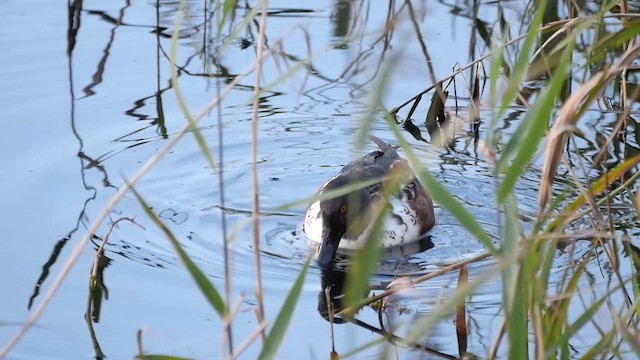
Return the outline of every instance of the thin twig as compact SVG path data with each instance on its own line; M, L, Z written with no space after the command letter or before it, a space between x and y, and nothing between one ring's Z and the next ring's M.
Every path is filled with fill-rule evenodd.
M231 354L231 359L235 359L239 357L253 342L257 337L263 333L266 327L266 322L261 322L263 323L259 323L258 328L247 338L246 338L244 342L240 344L236 351Z
M260 324L264 323L264 308L262 290L259 226L260 224L259 209L259 192L257 162L258 118L259 101L261 93L262 67L262 62L268 4L268 1L264 0L260 22L257 49L257 58L256 75L252 113L251 128L252 142L251 146L252 156L252 192L253 202L252 211L254 256L255 262L256 288L255 292L257 304L257 317ZM264 327L261 327L260 333L264 342L266 338Z
M350 322L356 325L373 332L383 336L385 340L390 341L388 342L399 344L419 350L442 358L449 359L457 359L457 357L436 350L423 345L403 338L396 335L392 332L386 331L375 327L363 321L353 318L355 319L346 319Z
M448 80L456 76L471 67L478 63L483 61L492 56L491 51L475 60L461 67L449 75L439 80L433 85L427 88L406 101L391 111L393 113L398 112L402 108L416 99L421 96L427 93L436 88L436 85ZM540 28L538 31L541 32L570 21L571 20L560 20L558 21L552 22ZM505 43L505 46L509 46L514 44L520 41L525 38L527 34L525 33Z
M222 106L217 106L217 123L218 127L217 131L218 143L218 183L221 229L223 240L223 255L224 267L225 289L225 301L227 305L227 311L224 316L224 330L226 337L228 356L231 357L234 351L233 343L232 322L233 317L230 310L229 305L231 302L231 266L229 254L229 238L227 233L226 212L225 196L224 179L224 144L222 112ZM217 77L216 84L216 94L220 97L222 79ZM217 48L218 58L220 58L220 48ZM224 345L222 351L224 353ZM205 1L205 4L209 3ZM205 9L205 15L207 14Z
M418 277L411 282L412 286L441 275L451 272L469 264L481 261L490 257L491 253L488 252L466 260L460 261L430 273ZM406 289L406 287L398 287L389 289L377 295L375 295L365 299L358 303L350 306L337 313L336 316L344 316L355 313L359 309L367 305L394 294L402 290Z

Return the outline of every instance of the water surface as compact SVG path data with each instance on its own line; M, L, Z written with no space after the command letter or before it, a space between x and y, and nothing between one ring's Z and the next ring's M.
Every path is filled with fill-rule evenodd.
M0 270L5 291L0 312L0 343L7 343L48 290L74 247L109 199L140 166L177 133L185 121L169 82L171 37L179 3L169 1L108 3L96 1L79 1L68 4L26 1L0 4L6 19L0 37L6 51L0 59L0 104L6 127L0 136L1 164L5 175L0 177L4 214L1 219L5 248L0 257ZM281 53L265 62L263 85L271 84L308 54L306 35L314 55L309 72L301 72L267 90L260 100L258 163L261 211L260 239L266 317L272 323L310 251L299 231L305 206L273 210L313 195L321 183L354 158L372 150L373 144L357 144L356 135L369 120L372 133L390 143L396 142L381 113L365 119L374 86L387 65L396 63L395 71L385 87L384 104L394 108L431 84L429 72L409 21L398 26L387 50L379 35L387 15L387 7L368 2L353 4L351 30L365 35L345 46L333 1L294 6L284 1L271 1L267 32L268 44ZM255 73L250 73L198 126L217 163L214 169L208 165L192 136L187 136L136 186L157 215L164 220L195 261L220 290L225 287L221 215L225 214L231 244L233 302L239 304L233 333L236 346L256 330L255 270L250 222L251 200L250 117ZM198 358L219 358L223 326L181 265L165 236L146 216L133 196L129 194L110 214L111 222L126 216L145 228L124 221L111 233L105 253L110 262L103 275L109 293L94 331L104 354L113 359L130 358L136 354L136 332L142 328L144 351ZM495 205L496 182L490 162L475 144L471 125L464 120L469 109L469 94L460 90L457 110L451 100L447 109L461 117L453 148L442 148L432 142L419 142L404 132L419 157L445 187L467 207L497 243L502 232L500 214ZM189 17L182 20L178 53L180 88L191 113L198 113L233 77L244 72L255 61L256 24L242 34L249 46L233 41L220 58L215 52L224 39L215 38L216 26L204 21L213 6L189 1ZM104 223L39 321L9 356L13 358L88 358L96 355L84 319L92 257L110 227ZM449 75L454 65L468 62L471 5L416 1L420 30L428 46L436 79ZM438 224L431 235L435 248L385 265L372 280L372 288L383 289L398 273L421 274L482 253L483 249L445 210L436 208ZM279 356L327 357L330 349L329 323L317 312L322 273L314 265L310 270ZM502 320L499 278L495 278L468 299L469 352L484 356L492 345ZM457 272L431 280L391 300L386 320L399 326L429 312L456 289ZM617 117L594 108L591 121L581 122L585 136L573 155L590 164L598 150L598 134L611 132ZM524 229L529 228L537 211L536 202L541 160L537 159L518 184L516 191ZM380 336L354 324L335 325L336 352L343 354ZM439 324L423 344L446 354L457 355L453 314ZM513 106L499 126L507 139L521 119L525 108ZM523 9L516 3L506 3L502 11L515 32L521 26ZM621 208L621 220L634 240L637 235L629 208ZM498 4L482 5L479 18L493 22ZM368 307L359 312L359 320L377 325L377 314ZM491 260L468 267L472 279L491 266ZM637 140L629 138L623 149L626 155L637 153ZM377 355L382 348L376 345L357 355L361 358ZM219 123L222 127L224 159L219 163ZM225 203L222 207L218 179L222 167ZM493 114L482 111L480 135ZM243 356L254 359L260 347L253 344ZM411 350L396 346L392 351L411 358ZM235 25L251 9L239 8ZM562 176L555 190L562 189L568 180ZM578 175L597 179L597 172ZM394 7L407 20L400 4ZM559 273L566 255L558 260ZM427 130L417 121L426 138Z

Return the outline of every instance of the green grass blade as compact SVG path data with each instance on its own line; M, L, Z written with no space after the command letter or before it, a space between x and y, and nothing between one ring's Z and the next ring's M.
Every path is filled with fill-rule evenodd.
M590 193L594 196L596 196L602 192L611 184L615 182L640 162L640 155L638 155L621 164L612 170L600 177L590 188ZM583 193L563 209L562 213L568 214L575 212L578 208L586 203L586 198L584 194ZM558 216L550 223L548 231L552 231L564 220L564 216Z
M526 286L516 286L513 296L511 308L507 317L507 331L509 339L509 359L526 359L528 356L528 324L526 310L525 294Z
M421 183L428 191L434 200L441 206L455 216L460 223L479 241L494 255L498 255L498 251L489 236L486 232L475 219L472 214L435 179L424 166L413 152L413 150L404 139L400 133L394 119L389 114L385 117L389 125L390 129L394 134Z
M591 48L591 53L594 55L589 59L589 63L592 64L600 62L609 51L622 49L631 39L637 38L640 33L640 21L630 21L627 26L624 27L618 31L607 35Z
M258 5L251 8L249 12L245 14L240 22L230 34L226 38L224 42L218 51L220 53L225 53L228 47L232 45L238 38L241 32L245 30L256 18L258 13L264 5L263 0Z
M517 181L525 170L526 165L531 161L538 147L548 128L549 119L554 108L554 102L563 89L563 85L571 69L570 58L574 47L570 44L565 51L560 64L556 70L546 90L536 101L534 105L528 112L506 147L495 167L500 171L507 171L498 190L498 202L503 202L512 191ZM512 154L514 157L511 162Z
M390 211L387 207L374 214L373 229L363 248L356 252L353 257L347 279L346 294L346 304L349 306L359 303L367 294L369 289L369 280L372 273L376 270L381 252L380 239L383 231L385 215ZM390 197L395 195L400 190L400 185L407 176L407 172L403 173L397 173L387 182L382 195L382 203L387 203ZM354 314L344 314L350 316Z
M416 173L421 183L427 188L433 199L445 209L455 216L457 220L491 252L496 256L497 250L491 239L486 232L475 219L473 215L454 197L425 169Z
M356 147L361 148L365 141L371 129L372 119L374 119L378 110L382 109L385 95L387 89L387 85L391 79L393 70L397 65L403 53L403 49L399 49L399 51L386 59L381 72L378 76L379 80L371 92L370 99L370 106L366 107L364 112L361 116L361 120L356 133ZM397 126L394 116L391 116L388 111L385 111L385 116L393 119L394 128Z
M514 194L510 194L506 202L505 211L505 220L503 246L503 257L502 261L506 264L503 267L503 291L505 318L507 323L507 332L509 340L509 358L516 359L527 359L528 333L528 325L525 307L525 291L527 287L518 285L523 276L524 271L522 263L527 260L515 261L507 261L510 259L518 259L520 250L520 231L517 205Z
M177 13L171 40L170 62L171 72L171 83L179 106L193 133L201 152L205 157L210 167L213 168L215 163L207 145L202 135L188 109L184 97L183 97L180 89L176 62L180 25L182 13L185 8L185 0L183 0L179 10Z
M206 276L191 260L167 226L161 221L131 184L129 184L131 190L143 208L145 212L149 217L163 232L166 235L177 254L202 293L221 318L226 312L226 306L220 294Z
M514 95L518 93L522 80L527 71L531 53L537 37L539 27L542 22L544 13L544 9L546 5L546 1L537 1L535 3L537 7L536 12L532 21L529 25L528 31L517 59L512 71L506 88L501 106L496 116L501 117L508 105L512 102Z
M284 302L282 307L263 345L262 350L258 358L261 360L274 359L285 334L299 298L304 280L312 258L311 255L307 260L302 270L294 283L292 288Z
M379 216L374 223L374 228L369 239L366 241L365 246L356 253L352 259L350 268L348 273L346 289L346 305L352 305L357 303L367 296L369 288L369 279L377 267L381 252L381 247L379 241L382 232L382 228L384 223L383 216ZM350 316L354 314L344 314Z
M516 202L512 193L508 198L505 208L505 219L503 240L502 253L502 259L518 258L519 250L519 241L520 237L519 226L519 222ZM511 266L506 266L503 271L503 288L504 306L508 316L509 309L513 305L518 277L518 263L512 263Z
M608 296L604 296L587 309L571 324L562 332L562 334L553 341L545 345L545 358L549 358L553 357L559 347L563 344L568 342L572 336L576 334L582 327L593 319L599 309L609 298Z
M237 6L238 0L225 0L223 1L222 12L222 17L219 21L217 29L218 33L219 37L222 30L222 29L232 11L235 11L235 7Z

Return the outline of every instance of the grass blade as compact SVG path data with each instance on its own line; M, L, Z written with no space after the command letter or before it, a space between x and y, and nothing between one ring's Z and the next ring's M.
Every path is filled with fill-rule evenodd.
M357 251L351 263L351 267L347 277L346 300L346 304L350 306L360 302L367 294L369 287L369 278L378 266L378 261L381 251L380 240L385 222L385 216L389 210L389 206L380 208L372 214L373 220L373 229L363 248ZM396 166L391 173L391 179L387 181L382 194L382 203L388 203L390 197L398 193L400 189L400 184L404 183L408 178L410 171L407 167ZM345 314L348 316L353 314Z
M265 341L258 359L262 360L273 359L275 358L278 349L283 339L296 306L312 257L310 256L307 260L302 270L294 283L292 288L284 302L279 314L274 323L272 328Z
M573 129L578 117L584 112L595 98L599 90L608 85L617 76L624 70L628 68L633 61L640 55L640 45L637 44L627 50L611 68L601 71L593 76L581 86L578 90L574 92L564 104L548 137L548 142L545 151L545 161L542 170L542 176L538 199L540 211L544 210L549 200L551 193L551 184L555 178L556 170L562 156L562 149L566 141L567 132Z
M524 171L526 166L532 159L537 150L539 144L548 128L549 119L554 108L554 102L563 89L563 85L571 69L570 59L573 49L572 41L565 51L562 59L543 95L538 98L533 106L527 113L524 119L510 140L495 167L500 171L507 171L498 191L498 202L502 203L511 192ZM511 156L515 154L512 162Z
M170 64L171 66L171 83L179 106L183 115L187 121L194 136L201 152L205 157L209 165L212 169L215 167L213 158L210 152L205 140L197 126L195 121L188 109L180 88L176 62L177 56L178 43L182 13L186 8L186 1L182 0L179 10L177 13L171 40Z
M409 145L404 139L396 126L395 121L391 116L387 115L385 118L389 124L390 129L394 134L421 183L428 190L434 201L444 208L457 218L458 221L479 241L493 254L497 255L498 251L489 236L472 215L460 202L435 179L418 159Z
M167 237L174 248L179 258L182 262L202 293L221 318L226 312L226 306L220 294L204 273L193 263L173 234L151 209L146 202L130 183L131 190L143 208L145 212L149 217L162 231Z
M510 259L517 259L520 252L520 229L516 203L514 194L512 192L508 197L505 212L504 247L503 246L504 256L502 262L504 263L503 276L503 292L505 317L507 326L507 332L509 340L509 358L514 359L523 359L527 358L528 350L528 325L525 307L525 294L526 286L517 286L521 282L525 272L522 264L526 259L511 261L507 261Z
M607 173L602 175L589 189L590 193L595 197L605 190L610 185L619 179L631 169L637 165L640 161L640 155L638 155L621 164L614 169ZM567 214L573 213L573 212L586 203L586 198L585 194L582 194L563 209L562 213ZM566 218L563 216L558 216L550 223L548 231L552 231Z
M501 106L496 116L500 118L513 99L513 95L517 93L523 78L527 71L530 55L538 33L538 29L543 20L544 10L547 1L537 1L535 3L537 7L535 15L530 25L522 47L512 71L506 88Z

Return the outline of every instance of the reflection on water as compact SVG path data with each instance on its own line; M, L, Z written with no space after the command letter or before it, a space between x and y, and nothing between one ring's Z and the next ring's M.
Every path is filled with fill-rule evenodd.
M17 182L5 187L3 197L28 207L27 217L3 227L8 239L25 239L6 254L31 254L17 265L21 270L7 285L19 299L6 305L0 321L11 320L38 302L68 253L67 245L76 242L112 193L184 123L169 77L170 40L180 1L106 3L70 0L65 15L43 5L36 10L43 24L55 23L58 45L32 36L22 58L12 58L12 73L2 73L10 83L26 83L15 90L23 101L1 102L8 118L23 119L24 103L42 99L37 88L47 91L46 108L28 119L5 144L20 167L14 173ZM298 230L304 206L283 210L278 207L312 195L320 182L369 149L354 144L369 99L368 89L389 61L399 61L397 73L386 90L384 104L393 109L423 90L430 73L439 78L451 73L451 64L473 60L489 42L487 28L499 8L516 27L523 20L520 5L494 3L486 5L429 3L420 25L433 69L426 69L422 52L412 50L400 61L393 56L409 43L402 30L379 32L382 23L407 17L407 4L390 1L387 9L370 9L367 1L316 4L308 9L272 3L267 43L276 55L265 66L265 85L273 85L260 97L259 162L262 212L261 245L268 319L273 319L310 250ZM249 122L254 80L251 73L199 127L214 156L218 157L219 129L224 136L223 161L214 169L209 168L192 139L181 143L140 185L141 192L219 289L223 289L225 239L229 240L234 296L247 296L240 308L236 342L255 329L253 292L254 270L249 218L251 203ZM132 198L126 198L111 215L111 224L124 217L134 218L147 228L121 226L114 230L105 252L110 276L122 281L109 283L109 302L95 298L90 321L96 322L91 345L64 351L65 343L46 343L41 333L21 350L28 356L81 357L103 354L116 358L131 356L134 329L149 325L158 331L150 349L166 350L164 338L208 336L193 347L194 357L207 357L211 336L218 338L223 327L187 295L190 279L180 277L181 266L165 237L153 227ZM502 231L499 211L495 207L496 182L491 162L483 154L480 140L492 114L474 110L485 84L477 82L448 99L446 108L437 110L436 123L426 121L430 94L400 110L397 119L418 155L438 180L469 209L496 243ZM217 52L231 30L225 28L221 39L210 20L219 16L211 2L190 2L179 33L177 71L189 111L197 111L255 60L256 23L242 32L243 42L231 43L223 55ZM623 159L640 153L636 118L629 114L624 132L618 132L619 100L615 92L600 109L591 109L566 152L568 161L591 170L575 174L579 179L596 179ZM388 253L372 281L372 289L384 289L398 275L419 275L477 255L485 249L448 213L436 208L437 225L420 248ZM292 323L310 333L326 333L327 308L341 309L345 272L312 268ZM484 355L501 323L500 284L496 279L468 299L469 351ZM385 314L399 326L429 312L453 293L457 274L449 274L422 284L386 304ZM604 283L614 274L602 252L591 253L590 241L582 240L558 255L555 278L572 262L589 257L590 288ZM516 187L525 232L531 227L536 213L540 159L536 159ZM631 206L614 209L614 222L626 244L619 255L637 257L638 222ZM86 270L110 225L106 223L80 262L81 276L59 295L63 304L87 298ZM86 327L67 326L83 319L67 305L53 309L45 326L71 339L86 338ZM345 333L356 332L363 343L385 329L374 310L365 307L354 323L344 324ZM428 341L441 353L455 354L453 315L443 322ZM305 353L310 347L320 354L328 345L321 339L293 339L284 343L282 354ZM526 108L515 106L500 120L501 136L508 139L521 120ZM39 123L38 133L47 133L46 141L26 144L21 140L34 136L33 120L41 116L64 125L56 130ZM390 143L396 143L381 115L375 114L370 131ZM561 168L555 190L573 189L567 168ZM6 27L10 38L23 43L27 24ZM157 288L170 289L161 295L134 302L136 291L151 292ZM55 69L37 77L37 86L26 81L34 72L29 65ZM281 84L277 77L298 65L306 70ZM254 9L242 4L235 10L236 25ZM469 267L472 279L492 264L488 260ZM51 226L32 226L31 219L51 219ZM348 339L337 345L341 352L355 347ZM366 35L359 41L344 42L360 30ZM448 136L442 148L438 137L443 130ZM450 125L438 120L446 109ZM310 45L317 54L306 64ZM14 329L0 328L2 340ZM29 174L35 170L41 182L33 182ZM47 78L54 73L66 75L66 79ZM183 329L178 336L166 329ZM578 231L590 224L574 224ZM531 86L531 97L541 88ZM188 304L176 312L175 304ZM320 312L309 317L309 308ZM423 11L416 2L414 12ZM67 53L55 50L62 45Z

